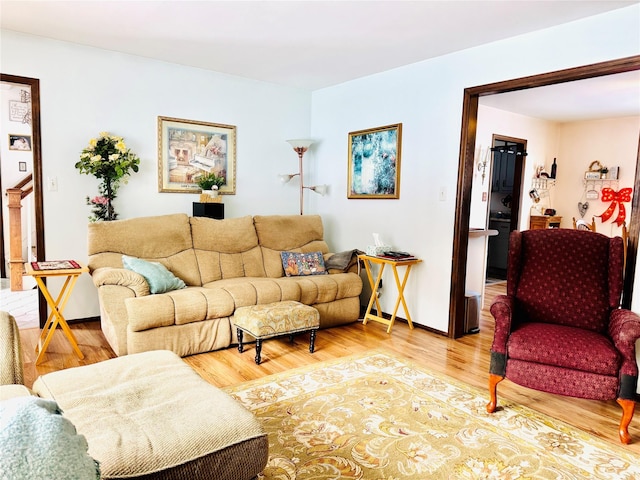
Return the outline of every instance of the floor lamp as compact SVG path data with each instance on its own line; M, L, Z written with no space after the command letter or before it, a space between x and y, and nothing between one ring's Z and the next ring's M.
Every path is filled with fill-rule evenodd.
M303 197L305 188L324 196L327 191L328 187L327 185L306 186L303 183L303 157L305 153L314 142L313 140L307 139L286 140L292 146L294 151L298 154L299 162L299 172L292 174L283 174L279 175L280 179L283 183L289 182L293 177L298 176L300 177L300 215L303 215Z

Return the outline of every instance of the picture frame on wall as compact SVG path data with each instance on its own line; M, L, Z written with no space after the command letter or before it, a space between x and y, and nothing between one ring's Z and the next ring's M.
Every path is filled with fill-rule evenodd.
M402 123L351 132L350 131L348 145L348 187L347 198L352 199L398 199L400 194L400 171L401 149Z
M30 135L8 134L9 150L22 151L32 151L32 140Z
M204 174L211 173L224 177L226 181L217 191L221 194L232 195L236 193L236 126L183 119L158 116L158 170L159 192L180 193L197 193L201 191L197 183L198 179Z

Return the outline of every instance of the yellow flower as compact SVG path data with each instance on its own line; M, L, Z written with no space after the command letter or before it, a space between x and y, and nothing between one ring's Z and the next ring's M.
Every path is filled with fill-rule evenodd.
M92 138L89 142L90 147L95 148L97 145L97 141L99 141L95 138Z
M94 162L100 162L102 159L103 158L99 155L95 155L91 157L91 161Z
M109 154L109 160L113 161L117 160L120 156L120 154L119 153Z
M105 138L107 138L111 135L108 132L104 131L105 132L100 132L100 137Z
M126 151L126 146L124 142L123 142L121 138L115 145L115 148L119 150L120 152L125 153Z

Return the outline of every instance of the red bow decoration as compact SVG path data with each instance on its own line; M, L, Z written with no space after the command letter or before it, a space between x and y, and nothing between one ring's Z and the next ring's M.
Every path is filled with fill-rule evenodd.
M626 218L626 211L623 202L630 202L631 200L632 188L624 188L617 192L612 189L607 187L602 189L601 196L601 201L606 202L612 202L602 215L600 215L602 222L605 222L612 217L617 205L619 207L618 216L614 221L618 226L622 226Z

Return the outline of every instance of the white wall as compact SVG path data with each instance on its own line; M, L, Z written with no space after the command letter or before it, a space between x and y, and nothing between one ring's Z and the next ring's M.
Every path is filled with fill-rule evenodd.
M528 229L530 208L533 204L528 194L536 166L541 165L546 167L545 171L549 172L551 164L558 148L557 125L552 122L509 112L482 105L481 98L478 113L476 144L485 150L492 145L492 135L497 134L527 140L527 150L528 154L525 159L523 175L523 183L520 202L520 211L519 226L520 230ZM481 174L475 169L473 182L470 221L470 226L484 228L487 220L487 202L482 202L482 193L485 192L490 199L491 180L487 166L487 175L483 184Z
M420 256L425 262L414 269L405 294L413 321L443 331L447 330L448 319L456 188L459 154L463 88L640 54L638 39L640 6L636 5L598 16L433 59L314 92L312 99L312 136L322 140L315 151L318 158L316 177L333 187L328 197L313 199L313 207L324 217L329 243L341 249L364 248L372 242L371 232L379 232L388 243ZM348 132L399 122L403 123L400 200L350 200L346 198L347 148ZM381 299L384 311L392 310L395 296L391 277L384 279L385 291ZM439 201L438 191L443 187L447 193L447 201Z
M639 54L640 6L636 5L591 18L448 55L314 92L305 92L171 64L3 31L0 49L1 72L41 79L44 178L56 176L59 192L44 192L47 258L86 258L86 219L90 212L83 199L97 191L97 180L79 175L73 166L87 141L104 129L125 137L127 143L142 159L141 170L120 190L116 205L121 218L175 212L189 212L196 195L157 193L156 164L156 117L160 115L236 125L238 130L237 196L224 198L227 217L251 214L297 213L297 189L293 185L279 186L275 174L296 172L296 157L284 139L309 136L319 141L305 157L306 184L329 183L330 191L324 198L308 192L305 212L323 215L327 240L336 251L364 247L372 242L371 232L379 232L388 243L419 255L425 262L414 268L405 295L415 322L446 332L449 306L452 246L463 93L463 88ZM347 132L403 122L400 200L347 200ZM71 319L99 315L97 298L88 276L83 276L66 311ZM386 278L382 301L384 311L391 311L395 297L391 278ZM446 201L438 201L440 188L446 191ZM496 59L519 59L496 66Z
M605 184L616 190L627 187L633 188L638 151L638 142L640 131L640 117L615 118L565 123L559 125L558 178L555 194L555 205L558 215L563 215L563 227L571 228L572 217L580 218L577 207L578 202L589 202L589 208L584 217L589 223L593 216L599 216L605 211L611 202L604 203L600 200L586 200L585 193L584 174L593 160L599 160L602 165L609 167L620 166L618 186ZM621 229L614 222L618 214L617 208L612 218L603 224L600 218L596 218L597 231L609 236L621 235ZM597 181L587 187L600 191L602 184ZM631 212L631 203L625 203L628 225Z
M3 73L40 79L42 134L43 178L57 177L58 192L44 191L44 212L46 235L46 255L48 259L87 259L87 223L91 208L85 204L85 196L97 194L98 181L93 177L80 174L73 166L89 140L104 131L123 136L127 145L141 157L140 172L132 176L127 185L121 185L115 206L120 218L181 212L191 214L193 201L197 201L198 194L157 193L157 116L168 116L237 126L237 195L224 197L226 217L254 214L294 214L298 212L298 189L292 186L281 186L276 174L297 171L297 156L285 139L307 137L310 130L310 93L303 91L182 66L2 30L0 53L0 69ZM83 275L65 312L68 319L98 316L99 310L96 291L88 275Z

